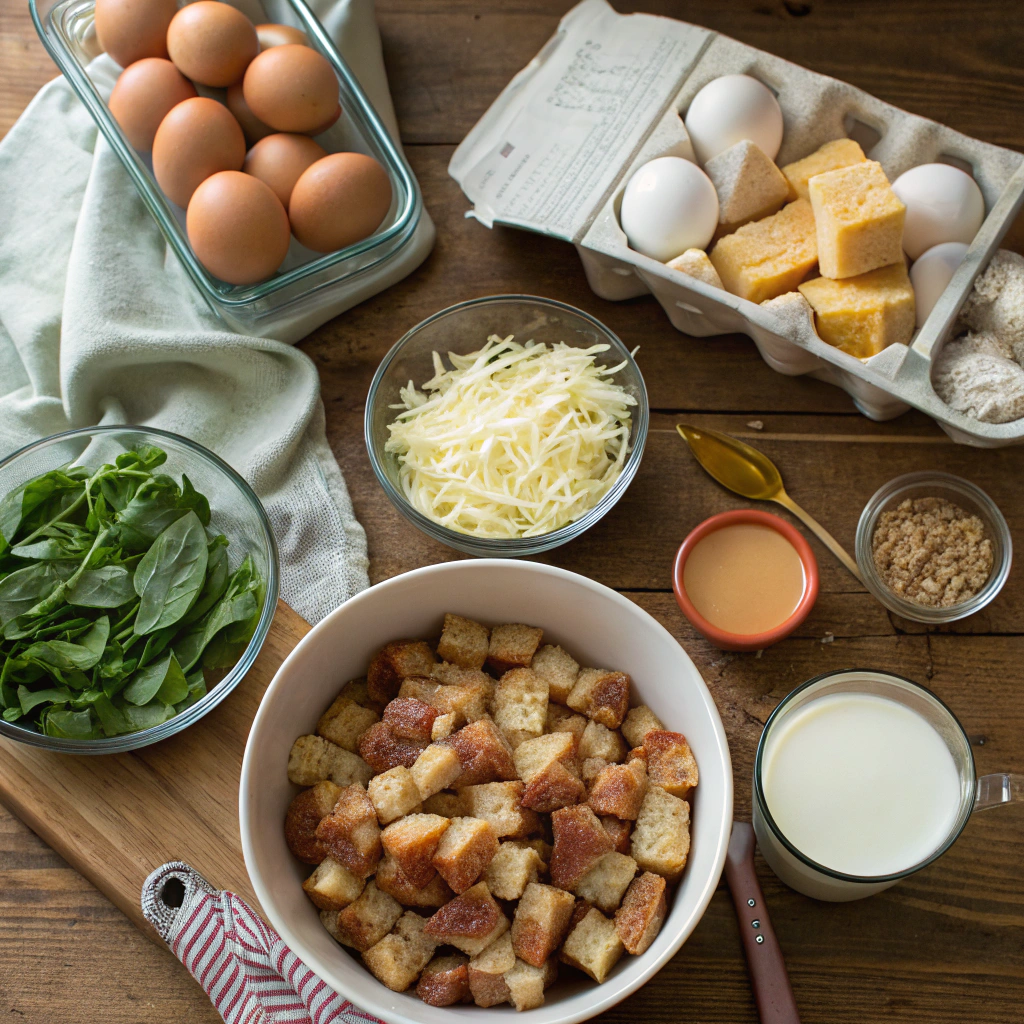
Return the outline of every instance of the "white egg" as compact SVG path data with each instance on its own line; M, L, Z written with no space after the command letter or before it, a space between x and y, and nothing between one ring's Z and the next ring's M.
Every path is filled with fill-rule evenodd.
M693 163L682 158L669 156L655 159L641 166L630 179L624 191L621 207L620 222L632 249L665 263L690 248L706 249L718 225L719 205L716 190L707 175Z
M699 161L704 164L714 156L740 141L751 140L773 161L780 148L783 136L783 115L776 97L763 83L747 75L734 74L720 77L711 81L698 92L691 102L685 118L685 125Z
M915 295L917 327L921 328L948 284L968 249L968 245L961 242L946 242L932 247L923 253L914 263L910 271L910 277Z
M948 164L932 163L917 166L900 175L892 185L893 191L906 206L903 246L910 259L916 259L933 246L947 242L971 243L985 217L985 204L980 188L970 175Z

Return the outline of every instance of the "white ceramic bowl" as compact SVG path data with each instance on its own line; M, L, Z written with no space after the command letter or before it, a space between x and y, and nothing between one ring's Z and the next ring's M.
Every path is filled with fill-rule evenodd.
M497 559L453 562L421 569L390 579L353 598L318 624L283 663L263 698L246 745L240 788L240 828L246 867L266 916L292 950L329 985L364 1010L391 1024L479 1024L514 1015L512 1007L430 1007L410 993L390 992L326 932L300 884L311 870L291 856L281 831L286 809L297 790L286 778L287 756L295 738L310 731L345 681L363 675L372 654L393 638L437 636L446 610L492 623L521 621L544 627L546 641L561 644L583 663L627 671L635 683L635 703L647 703L670 729L685 733L699 765L700 782L694 795L690 859L660 934L644 956L624 956L602 986L579 977L559 981L550 991L543 1007L516 1015L517 1024L574 1024L608 1009L647 982L671 959L696 926L711 899L722 872L733 813L732 769L726 736L714 701L695 666L673 637L647 613L616 592L577 574L537 563Z

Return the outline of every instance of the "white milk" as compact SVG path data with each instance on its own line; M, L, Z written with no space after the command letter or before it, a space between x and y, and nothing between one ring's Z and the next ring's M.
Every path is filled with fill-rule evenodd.
M845 874L861 876L887 875L903 871L931 855L945 840L956 819L960 802L960 782L956 764L940 734L917 712L888 698L866 693L843 693L823 696L792 712L768 737L762 763L762 782L767 805L780 831L796 849L819 864Z

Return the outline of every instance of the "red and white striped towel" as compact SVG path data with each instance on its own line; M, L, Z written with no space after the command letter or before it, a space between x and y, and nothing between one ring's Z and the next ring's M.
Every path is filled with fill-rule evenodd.
M183 862L169 862L149 875L142 889L142 911L208 995L227 1024L381 1024L340 996L296 957L277 934L236 893L215 890L200 874Z

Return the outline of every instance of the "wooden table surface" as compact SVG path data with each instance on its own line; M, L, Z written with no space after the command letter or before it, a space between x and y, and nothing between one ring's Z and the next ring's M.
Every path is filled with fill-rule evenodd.
M404 143L439 231L436 249L423 267L405 281L320 329L301 345L320 370L329 438L369 537L372 581L457 555L419 534L393 511L371 474L362 440L363 401L371 375L391 343L426 315L462 299L511 290L550 296L585 308L640 350L652 407L651 432L641 472L620 505L584 538L550 555L551 561L623 591L667 626L693 657L717 699L729 736L735 767L737 817L749 819L752 752L766 715L794 685L825 670L858 666L890 669L931 686L958 713L971 737L979 771L1024 770L1024 573L1018 571L992 606L965 622L931 632L888 614L812 539L821 568L821 595L799 634L758 656L720 653L698 637L680 615L670 591L670 560L688 530L709 514L740 505L698 470L672 428L679 418L751 436L781 466L791 493L851 549L858 512L876 488L898 473L934 466L979 482L1004 510L1018 546L1024 542L1024 448L982 452L955 445L917 412L880 425L859 416L846 394L822 382L774 374L744 336L692 340L674 331L653 298L611 304L593 296L570 246L513 230L488 231L463 215L468 204L445 170L453 149L508 80L548 39L570 0L378 0L385 53ZM1024 1016L1024 819L1017 808L978 815L946 857L899 886L855 904L819 904L785 889L761 862L760 874L805 1024L896 1022L1018 1024ZM695 0L616 3L709 26L989 142L1024 150L1024 23L1014 0ZM17 820L0 807L0 1020L32 1022L213 1022L219 1017L177 961L142 937L119 912ZM756 1022L729 896L721 888L692 938L656 980L604 1018L616 1022ZM23 0L0 0L0 133L6 130L54 69L36 38ZM1024 231L1018 223L1006 245L1024 252Z

